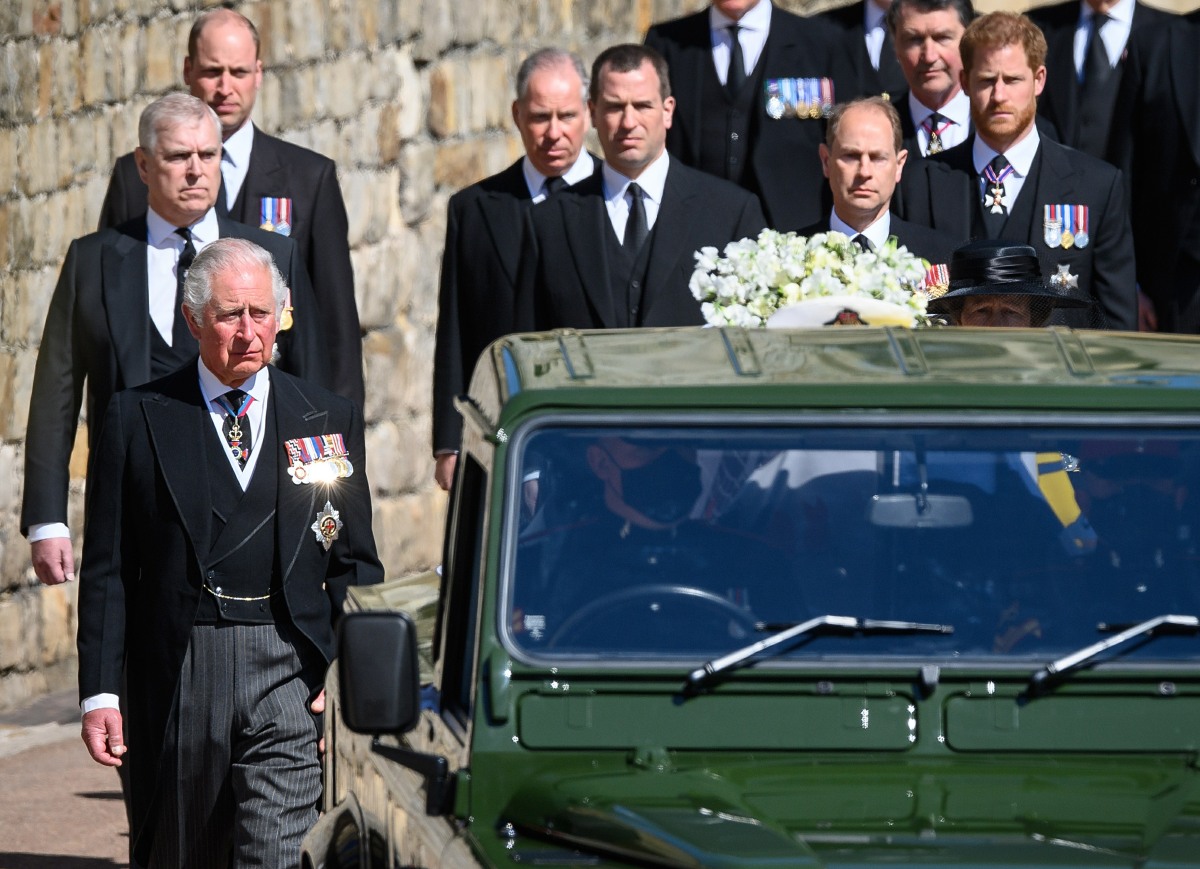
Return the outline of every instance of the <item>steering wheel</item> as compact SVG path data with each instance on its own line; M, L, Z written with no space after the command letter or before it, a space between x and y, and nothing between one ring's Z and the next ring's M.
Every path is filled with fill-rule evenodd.
M757 621L753 613L711 591L681 584L660 583L617 590L590 601L567 618L548 640L546 647L553 648L566 638L573 644L596 645L612 642L613 637L629 631L631 623L640 623L648 615L654 622L655 636L662 639L664 647L670 646L670 640L682 640L689 647L723 647L722 639L743 640L757 632ZM682 626L687 628L685 637L680 637L678 629Z

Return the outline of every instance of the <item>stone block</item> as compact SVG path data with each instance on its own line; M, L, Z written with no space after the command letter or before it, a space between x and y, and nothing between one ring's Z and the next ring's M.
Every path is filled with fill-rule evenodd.
M414 138L423 131L426 113L426 94L420 73L417 69L410 50L406 46L395 53L396 87L393 95L374 95L378 98L391 99L397 108L397 134L402 139Z
M339 178L347 208L349 221L349 237L351 248L376 242L387 233L390 220L390 202L395 200L396 181L393 173L387 172L382 173L359 169L343 169Z
M352 260L356 278L356 294L361 326L365 331L388 327L393 323L399 310L396 289L400 276L407 272L409 264L398 254L399 247L393 239L387 239L382 242L357 248L352 251Z
M0 263L8 263L11 247L11 229L10 212L14 206L13 202L0 200ZM6 285L12 281L12 274L5 274L3 278ZM4 311L0 311L0 324L4 321ZM0 334L3 334L3 326L0 325Z
M344 154L343 133L331 118L302 128L281 133L288 141L327 156L339 163L344 162L345 158Z
M433 463L428 449L429 433L417 430L411 421L385 421L371 427L367 433L366 446L368 462L368 472L374 497L386 497L419 489L427 484L432 475Z
M377 108L378 115L375 126L375 137L376 159L378 163L385 166L393 163L399 159L403 137L400 133L400 108L391 102Z
M1 352L0 360L0 437L9 440L23 439L25 435L34 370L36 362L36 354L31 352L22 352L15 354Z
M40 338L50 298L52 294L57 273L49 266L43 268L18 272L5 281L1 290L4 306L0 321L0 339L9 344L26 347L35 347Z
M397 326L368 333L364 340L364 360L367 382L365 415L370 420L380 420L407 416L412 406L407 400L409 392L405 381L409 374L408 346L414 339Z
M0 505L18 505L21 491L22 455L15 443L0 443ZM12 529L12 524L6 523L6 528Z
M396 577L432 567L441 561L447 496L440 492L427 492L384 499L376 504L373 527L380 556L389 577Z
M141 55L141 85L147 92L158 93L182 86L182 59L186 54L186 32L181 33L180 23L174 18L159 18L151 18L145 25L144 50Z
M65 583L58 586L41 588L39 596L40 608L39 616L40 648L36 663L40 666L48 666L71 657L75 651L73 620L78 583Z
M399 164L401 176L400 193L400 206L404 221L410 225L420 222L427 217L429 204L434 194L434 173L429 170L435 164L436 150L433 144L425 141L413 141L402 147Z
M17 129L9 127L0 127L0 200L16 192L18 158ZM7 262L7 256L0 256L0 262Z
M314 118L316 77L316 67L310 67L292 68L280 74L280 112L279 125L284 128L299 128Z
M145 33L140 22L129 22L119 29L114 28L113 35L114 43L113 62L113 87L115 96L118 101L125 101L138 92L142 77L141 60L145 55Z
M13 119L20 122L30 122L37 117L39 105L39 89L40 63L38 53L31 41L25 40L10 45L6 56L5 77L12 88Z
M20 193L28 197L47 192L57 187L56 161L53 157L57 152L57 126L48 118L42 118L36 122L28 125L21 130L24 140L20 145L18 156L18 180Z
M25 628L26 607L23 603L24 594L19 593L5 600L0 600L0 671L26 667L30 664L29 643Z
M455 41L453 7L457 4L456 0L410 0L408 5L421 7L420 26L413 48L415 57L422 61L432 62L441 57Z
M79 86L83 104L90 105L109 103L114 99L114 61L112 56L114 48L114 28L106 25L84 30L80 38L79 49L80 53Z
M262 128L276 133L280 128L281 100L282 86L278 75L275 71L264 72L262 87L260 87L252 117L254 122Z
M287 4L288 60L302 62L317 60L323 57L325 49L325 23L326 17L321 8L319 0L292 0Z
M475 183L492 173L487 172L487 141L476 138L455 142L444 143L436 151L433 168L433 181L439 187L445 187L456 191Z
M57 116L76 112L81 106L81 97L79 89L80 68L80 58L77 42L63 39L55 39L48 44L52 54L51 89L51 112Z
M368 99L370 87L369 81L375 73L365 58L359 55L349 54L337 58L323 65L316 86L320 116L344 120L353 118L363 110ZM386 68L381 77L386 77Z

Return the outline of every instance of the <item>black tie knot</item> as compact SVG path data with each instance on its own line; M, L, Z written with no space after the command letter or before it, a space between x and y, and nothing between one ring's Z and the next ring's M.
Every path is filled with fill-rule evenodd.
M551 197L567 186L565 179L560 176L556 177L550 177L545 180L544 187L545 194L547 198Z
M870 240L863 234L860 233L853 237L852 241L865 252L872 252L874 248Z
M989 166L994 174L998 176L1009 166L1009 162L1003 154L998 154L990 161Z

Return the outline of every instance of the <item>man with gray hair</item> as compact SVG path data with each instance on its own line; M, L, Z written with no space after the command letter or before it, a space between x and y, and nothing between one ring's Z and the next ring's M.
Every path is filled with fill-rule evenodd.
M96 763L128 767L133 864L198 869L254 866L291 869L299 864L301 838L316 819L321 787L319 756L324 673L333 654L334 628L349 586L383 580L373 537L362 418L354 402L268 365L289 291L269 252L242 238L216 239L197 255L185 279L183 309L199 355L165 377L116 394L108 406L92 469L79 600L79 680L85 745Z
M85 385L90 469L104 411L112 394L166 374L195 357L198 348L181 311L183 278L190 263L207 245L222 237L248 238L267 249L287 278L291 293L278 343L280 366L293 373L320 376L318 321L310 283L292 240L220 217L213 208L220 186L221 134L217 115L200 100L185 94L170 94L146 107L139 121L138 170L148 189L148 209L132 221L79 238L70 245L47 315L34 376L27 431L21 529L30 539L33 569L44 584L55 584L74 578L74 561L68 525L68 488L71 456Z
M525 211L563 188L580 182L599 172L599 162L584 150L583 139L588 129L587 98L588 76L578 55L560 49L544 48L527 57L518 70L512 112L526 155L501 172L459 191L449 201L441 277L434 366L432 445L436 461L435 478L441 489L450 489L461 433L461 421L453 405L454 396L464 393L476 359L489 342L511 331L514 294Z

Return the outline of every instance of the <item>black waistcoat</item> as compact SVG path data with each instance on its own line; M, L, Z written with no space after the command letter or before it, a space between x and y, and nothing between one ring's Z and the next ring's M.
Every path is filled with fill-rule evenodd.
M1123 68L1123 63L1119 65L1102 85L1085 87L1077 84L1078 123L1072 140L1066 144L1100 159L1106 159L1109 135L1115 111L1115 106Z
M761 92L763 63L761 57L755 68L747 77L737 95L731 97L719 80L712 62L705 64L701 92L699 169L739 184L745 180L749 155L748 145L752 120L758 104L757 95Z
M988 234L984 217L983 186L977 186L980 191L974 212L972 238L997 238L1028 244L1030 223L1037 217L1034 213L1036 206L1037 189L1040 173L1042 152L1039 145L1029 172L1022 185L1019 195L1012 204L1007 217L999 233L994 235Z
M189 334L187 340L174 346L168 345L152 321L149 325L151 376L152 380L162 377L176 370L194 358L198 351L198 344ZM177 310L174 315L178 321L183 316L181 311Z
M606 220L610 230L604 234L611 295L619 329L641 326L644 308L645 277L648 271L649 257L655 234L652 228L636 257L631 257L617 239L611 223Z
M243 492L226 455L227 447L214 427L208 426L206 440L212 510L212 535L209 552L204 559L204 582L206 587L229 597L221 598L202 590L197 622L271 623L283 611L279 565L276 546L276 491L278 483L278 437L272 403L268 402L262 435L252 448L259 454L250 484ZM269 600L241 601L227 598L261 597L270 594Z

